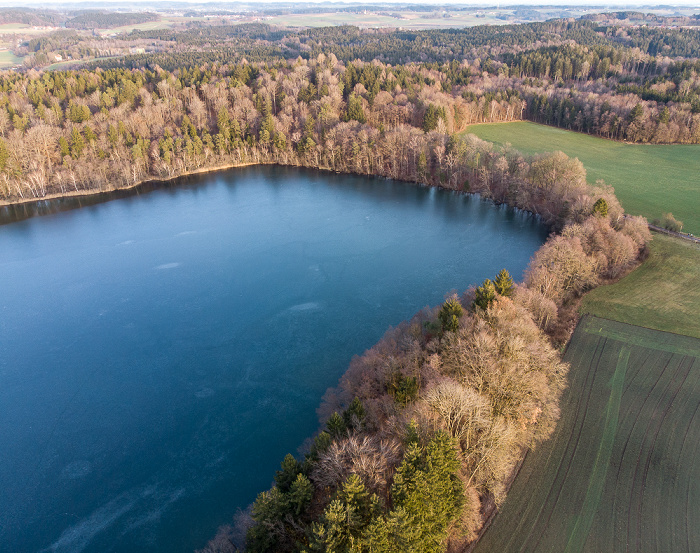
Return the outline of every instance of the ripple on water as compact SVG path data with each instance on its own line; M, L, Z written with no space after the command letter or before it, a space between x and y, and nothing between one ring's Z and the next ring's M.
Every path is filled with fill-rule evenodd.
M289 308L289 311L297 312L302 311L308 311L319 310L321 307L320 303L316 302L308 302L293 306L293 307Z
M206 387L199 389L194 395L196 395L194 396L200 399L209 397L214 395L214 390L210 388Z
M62 478L73 480L81 478L91 473L92 471L92 463L86 460L79 460L73 462L69 464L63 469L61 474Z

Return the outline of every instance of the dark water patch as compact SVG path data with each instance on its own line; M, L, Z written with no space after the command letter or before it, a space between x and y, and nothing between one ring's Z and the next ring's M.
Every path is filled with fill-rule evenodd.
M383 180L266 166L202 176L170 187L0 226L0 458L0 550L73 552L192 551L267 487L284 454L294 450L318 428L315 411L325 390L335 384L353 356L374 344L389 326L397 324L427 304L436 305L452 289L460 290L506 267L519 279L529 258L546 237L546 230L530 216L455 193Z

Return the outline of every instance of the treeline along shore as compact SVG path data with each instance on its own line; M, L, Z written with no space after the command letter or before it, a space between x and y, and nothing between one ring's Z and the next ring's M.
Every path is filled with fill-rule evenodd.
M547 437L555 425L567 370L557 348L567 341L575 323L575 300L585 291L634 267L650 236L645 219L625 216L612 188L588 185L582 163L559 152L527 157L511 149L497 149L472 135L457 137L452 134L485 115L483 98L473 99L441 89L430 69L416 65L393 67L379 63L344 63L322 54L312 61L226 65L171 72L157 68L132 70L118 69L1 76L5 107L0 113L0 195L8 202L119 189L154 179L169 179L201 171L244 164L272 163L387 177L472 193L537 214L554 232L532 258L523 283L515 284L505 271L388 332L378 344L353 362L336 389L328 394L321 409L325 425L302 460L287 455L271 489L261 493L252 508L244 544L247 551L307 551L460 551L476 538L488 512L503 501L509 476L526 450ZM519 118L522 101L505 93L488 103L488 120ZM234 551L230 530L223 529L205 551Z
M390 67L377 63L344 65L331 56L319 55L316 60L279 63L274 66L247 63L181 71L120 69L4 76L13 123L5 123L0 151L2 195L6 202L112 190L235 165L271 163L386 177L468 192L535 213L554 231L532 258L523 283L515 284L505 271L392 329L376 346L354 360L336 389L329 392L321 408L325 425L302 460L287 455L270 491L262 492L251 509L244 546L249 551L460 551L476 538L487 514L504 500L507 482L525 451L547 437L558 420L558 399L566 383L566 367L558 353L575 325L575 302L582 293L601 282L616 278L635 265L650 237L645 219L626 216L610 187L588 185L582 163L559 152L528 157L508 148L499 150L473 136L456 137L452 134L472 122L480 103L432 87L429 70L418 66ZM515 117L519 102L504 95L489 108L494 117ZM230 529L223 529L204 550L233 551Z

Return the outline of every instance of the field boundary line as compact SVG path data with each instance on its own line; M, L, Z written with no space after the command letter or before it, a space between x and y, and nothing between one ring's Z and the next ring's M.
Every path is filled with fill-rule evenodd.
M626 345L621 348L611 384L611 393L607 404L604 428L583 504L573 529L570 534L564 553L578 553L583 550L593 522L603 492L616 434L625 378L631 351L630 347Z
M648 227L652 230L671 236L691 242L700 244L700 238L693 235L669 230L651 223L648 223Z
M590 400L603 353L608 340L606 336L599 336L596 341L595 349L584 381L586 397L585 402L579 397L576 403L576 413L572 421L561 462L557 467L556 475L548 492L545 501L540 508L535 522L539 523L546 509L548 513L543 525L545 529L549 528L551 519L563 492L581 437L581 430L585 425L585 421L591 404ZM545 533L540 531L532 548L533 552L538 549ZM534 523L523 542L525 545L529 542L535 529ZM558 479L563 470L563 479ZM565 457L567 461L565 466L563 462ZM555 488L557 481L559 485ZM570 447L573 441L573 448Z
M700 339L676 333L658 330L613 320L592 315L588 318L582 321L582 330L589 334L603 336L607 337L613 340L627 343L636 346L655 350L668 352L673 354L688 355L694 357L700 357ZM690 343L687 345L679 345L673 346L669 345L662 339L651 335L647 336L636 336L631 332L625 332L623 328L619 330L610 328L608 325L595 325L595 318L600 320L630 327L642 329L650 331L649 333L664 333L686 339Z

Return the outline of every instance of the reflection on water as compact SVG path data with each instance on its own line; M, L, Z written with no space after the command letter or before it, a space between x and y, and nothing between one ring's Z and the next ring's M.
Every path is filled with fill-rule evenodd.
M352 357L376 342L386 330L428 304L437 305L451 289L462 290L505 267L518 277L547 233L533 218L462 195L395 182L267 166L234 170L154 189L112 193L110 202L100 195L2 209L5 225L0 227L0 352L0 551L110 552L192 551L270 484L278 462L318 428L315 411L326 388L335 384Z

